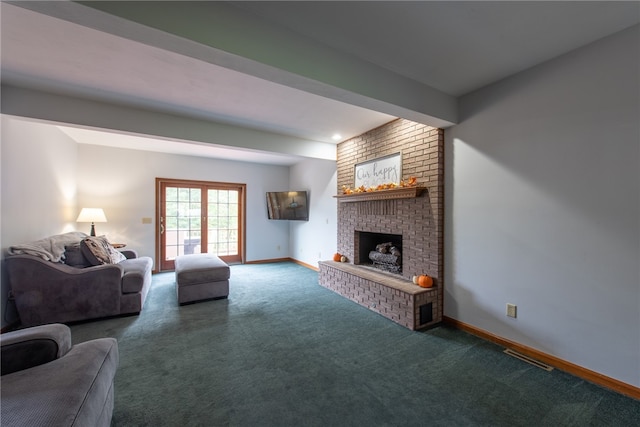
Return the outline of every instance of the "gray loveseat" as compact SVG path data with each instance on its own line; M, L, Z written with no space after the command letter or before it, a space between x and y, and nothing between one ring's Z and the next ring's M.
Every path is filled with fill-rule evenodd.
M90 238L83 233L74 232L50 237L30 244L11 247L5 261L11 290L22 325L31 326L52 323L64 323L118 315L139 313L142 309L151 285L152 258L147 257L138 257L135 251L122 251L117 255L127 259L107 261L95 259L82 243ZM37 248L46 248L39 252Z
M5 333L0 337L1 347L2 381L0 406L2 425L6 427L27 426L31 427L40 426L54 427L61 426L110 426L114 405L114 380L119 361L118 343L114 338L101 338L72 346L70 328L61 324L51 324Z

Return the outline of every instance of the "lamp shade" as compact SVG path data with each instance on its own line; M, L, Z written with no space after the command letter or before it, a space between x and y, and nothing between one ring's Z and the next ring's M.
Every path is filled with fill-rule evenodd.
M82 208L82 209L76 221L79 222L93 222L91 223L100 222L108 222L105 215L103 209L99 208Z

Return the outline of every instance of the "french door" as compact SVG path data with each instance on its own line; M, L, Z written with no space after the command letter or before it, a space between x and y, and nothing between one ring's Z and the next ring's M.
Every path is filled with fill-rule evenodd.
M157 235L156 244L160 271L175 269L174 261L177 256L186 254L209 253L216 255L226 262L243 262L244 257L245 197L246 184L194 181L156 178L157 210Z

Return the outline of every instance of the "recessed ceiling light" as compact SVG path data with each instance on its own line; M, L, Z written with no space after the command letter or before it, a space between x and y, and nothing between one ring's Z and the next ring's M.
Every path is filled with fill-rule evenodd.
M337 141L341 139L343 137L339 134L337 133L332 136L333 141L334 140Z

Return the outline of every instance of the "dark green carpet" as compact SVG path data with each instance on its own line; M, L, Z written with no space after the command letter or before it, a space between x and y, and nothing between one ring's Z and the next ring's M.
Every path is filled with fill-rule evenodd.
M412 332L318 285L316 272L292 263L231 266L230 299L177 306L173 273L157 274L143 312L137 316L96 321L72 326L74 343L108 335L119 339L120 365L116 379L114 426L545 426L634 426L640 424L640 403L556 370L550 373L503 354L502 348L465 333L443 326L424 332Z

